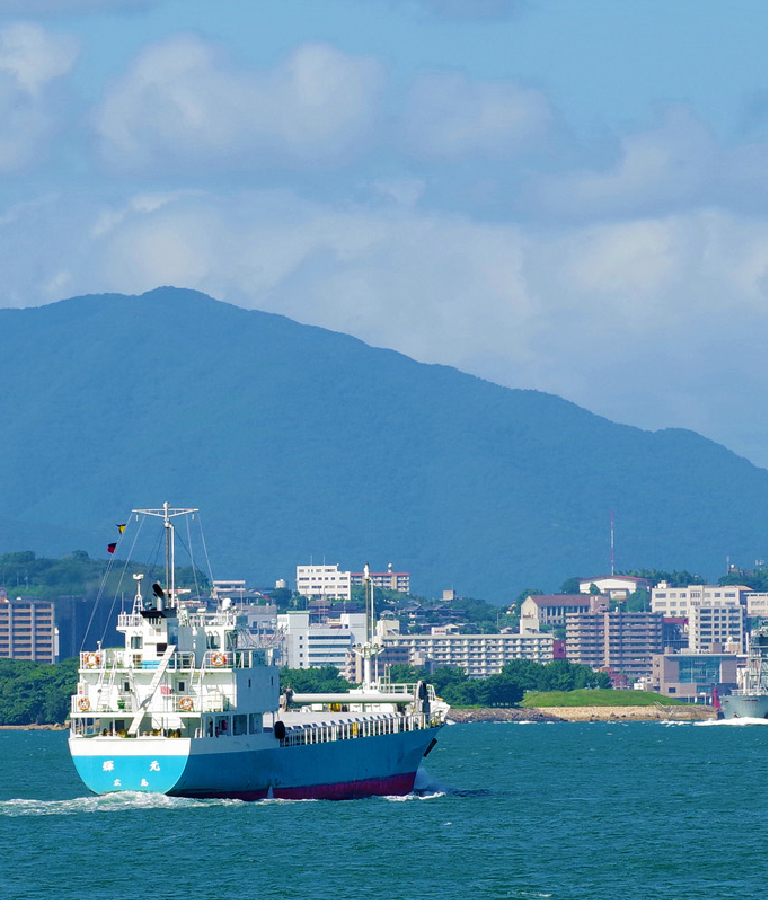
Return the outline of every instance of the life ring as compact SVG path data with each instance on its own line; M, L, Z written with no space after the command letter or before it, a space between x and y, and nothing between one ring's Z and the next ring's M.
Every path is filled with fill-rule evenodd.
M85 697L83 697L78 700L78 709L84 712L90 710L90 705L89 700Z
M191 711L193 708L193 700L189 697L185 697L180 700L179 705L180 711Z
M97 653L88 653L85 658L86 665L89 667L94 667L100 665L100 659Z
M224 666L225 662L225 656L220 653L214 653L211 658L212 665L215 667L220 667Z

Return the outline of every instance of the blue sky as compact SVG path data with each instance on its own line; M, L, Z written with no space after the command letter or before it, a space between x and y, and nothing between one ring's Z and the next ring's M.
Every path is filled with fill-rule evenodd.
M762 359L768 331L768 70L763 45L768 26L768 3L698 0L115 0L0 0L0 306L32 306L83 293L139 293L165 283L196 288L220 299L338 330L429 362L446 363L505 385L551 391L618 422L649 428L689 427L768 467L767 368Z

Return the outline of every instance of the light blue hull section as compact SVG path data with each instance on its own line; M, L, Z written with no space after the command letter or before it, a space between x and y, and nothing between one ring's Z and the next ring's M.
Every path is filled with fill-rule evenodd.
M127 756L119 756L108 753L102 756L80 756L73 753L73 761L80 777L90 790L98 794L119 791L144 791L168 793L178 781L182 774L188 761L187 755L169 756L143 755Z
M71 742L72 754L79 775L92 792L103 793L123 790L160 792L176 796L257 799L268 796L293 798L312 797L344 798L377 794L405 794L411 790L419 764L439 729L432 728L395 734L285 747L277 745L258 749L238 748L235 738L203 738L190 741L190 754L154 756L142 752L136 755L111 755L105 746L105 755L78 755L77 741Z

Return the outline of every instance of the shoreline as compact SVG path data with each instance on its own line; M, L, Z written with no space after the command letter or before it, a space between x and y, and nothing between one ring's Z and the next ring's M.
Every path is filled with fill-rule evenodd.
M447 718L457 724L470 724L476 722L507 722L522 721L547 722L636 721L698 721L716 718L716 711L708 706L671 706L574 707L522 708L450 709Z
M715 719L717 715L713 708L700 705L660 706L585 707L497 708L451 709L446 718L456 724L469 724L477 722L577 722L630 720L635 721L698 721ZM0 725L0 730L68 730L68 724L26 724L22 725Z
M25 725L0 725L0 730L67 730L69 726L60 724L29 724Z

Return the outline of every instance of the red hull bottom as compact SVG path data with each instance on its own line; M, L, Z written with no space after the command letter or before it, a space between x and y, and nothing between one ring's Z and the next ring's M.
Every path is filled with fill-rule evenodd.
M271 795L275 799L313 799L342 800L355 799L373 796L404 796L413 790L416 772L387 777L329 784L321 784L296 787L275 788ZM181 796L202 799L236 799L249 801L264 800L270 795L266 789L256 790L217 792L194 791L168 792L172 796Z

